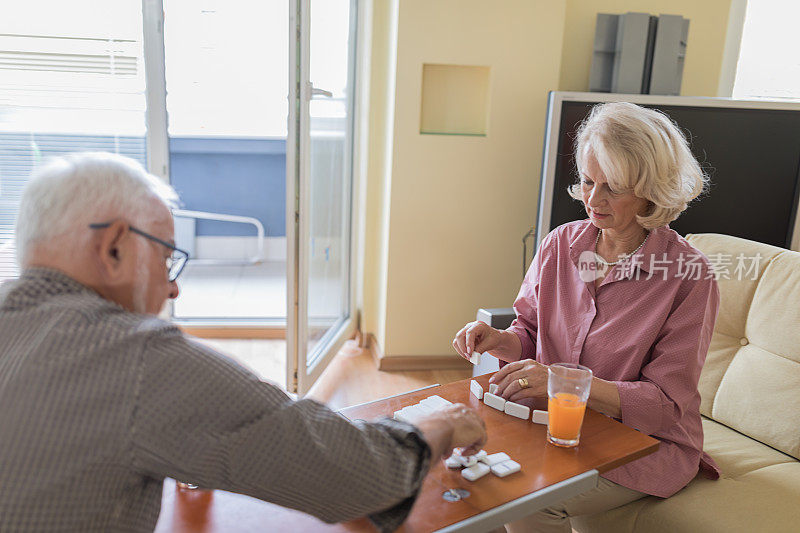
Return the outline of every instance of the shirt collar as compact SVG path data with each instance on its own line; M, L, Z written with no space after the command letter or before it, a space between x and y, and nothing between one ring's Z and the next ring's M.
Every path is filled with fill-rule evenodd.
M9 280L2 285L2 295L0 295L0 305L6 309L32 306L40 303L54 296L65 294L72 294L87 293L94 294L92 290L60 271L48 268L35 267L25 269L17 280Z

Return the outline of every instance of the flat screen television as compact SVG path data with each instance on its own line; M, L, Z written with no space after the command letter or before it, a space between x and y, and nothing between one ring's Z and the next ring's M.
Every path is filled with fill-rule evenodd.
M578 126L596 103L626 101L663 111L677 123L689 138L692 151L711 179L709 192L692 202L689 208L669 226L682 235L689 233L722 233L800 251L800 219L797 215L800 186L800 103L732 100L723 98L609 94L603 93L550 92L549 98L540 188L537 230L537 245L549 231L564 223L586 218L582 204L567 195L567 187L576 182L577 174L574 158L574 142Z

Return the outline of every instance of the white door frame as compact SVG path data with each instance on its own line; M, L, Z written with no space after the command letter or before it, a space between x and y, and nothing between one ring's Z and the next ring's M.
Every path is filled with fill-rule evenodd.
M309 103L312 97L312 88L309 78L310 0L290 0L289 117L287 147L287 389L302 396L308 392L346 340L352 337L358 326L356 304L362 297L357 288L357 274L363 270L360 264L362 239L359 222L363 188L361 182L366 167L361 161L361 149L367 137L361 126L366 124L366 109L359 100L362 87L354 82L350 116L353 132L348 149L352 151L350 205L350 253L348 301L349 315L332 333L325 335L326 342L312 367L307 367L308 305L308 240L310 187L309 182L310 162L308 157L310 144ZM359 12L360 2L353 1L351 19L356 16L355 43L351 42L350 57L356 60L348 62L351 81L357 71L359 79L368 65L361 46L367 26Z

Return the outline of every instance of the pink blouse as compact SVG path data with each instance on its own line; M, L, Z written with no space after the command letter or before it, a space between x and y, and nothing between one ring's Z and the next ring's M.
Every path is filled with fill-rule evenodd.
M603 474L605 478L631 489L661 497L669 497L689 483L701 467L716 479L720 473L712 459L702 451L703 437L699 407L698 379L707 353L719 306L719 291L708 259L668 226L652 229L641 251L614 267L595 291L592 255L599 230L587 219L561 225L544 239L523 282L514 306L517 318L508 329L517 334L522 343L522 358L533 358L543 364L562 362L580 363L592 369L595 376L616 383L620 395L622 423L661 441L657 452Z

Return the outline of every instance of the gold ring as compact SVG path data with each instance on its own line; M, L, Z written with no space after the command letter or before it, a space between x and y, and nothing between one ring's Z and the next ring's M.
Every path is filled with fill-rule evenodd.
M517 380L521 388L524 388L522 389L529 387L529 383L527 378L525 377L521 378L520 378Z

